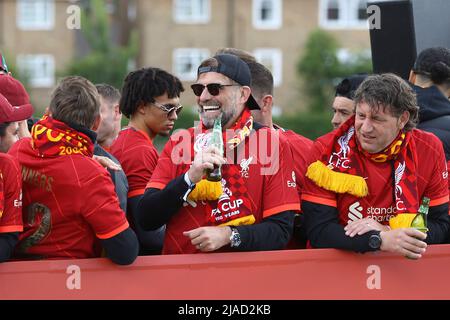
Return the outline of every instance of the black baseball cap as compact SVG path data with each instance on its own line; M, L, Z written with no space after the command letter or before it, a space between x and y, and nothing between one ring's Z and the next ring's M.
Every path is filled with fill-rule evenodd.
M344 97L349 99L352 100L354 99L354 95L360 84L365 80L368 75L366 74L355 74L343 79L336 87L336 94L334 95Z
M211 72L215 72L220 73L224 75L233 80L241 85L251 87L251 83L252 79L250 70L247 64L241 59L238 56L230 54L219 54L212 57L218 61L218 67L208 66L198 68L197 76L203 73ZM249 109L254 110L260 109L258 104L251 94L246 103Z

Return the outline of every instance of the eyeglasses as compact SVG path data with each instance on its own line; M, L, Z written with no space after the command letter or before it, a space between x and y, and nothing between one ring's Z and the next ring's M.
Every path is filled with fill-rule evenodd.
M168 104L161 104L155 101L151 103L160 109L164 112L168 114L170 114L173 110L178 115L181 111L183 107L182 105Z
M200 84L192 84L191 87L193 91L196 96L200 96L203 92L205 87L207 88L209 93L213 96L215 96L219 95L221 89L228 86L239 86L241 85L231 84L223 84L215 83L211 83L206 85Z

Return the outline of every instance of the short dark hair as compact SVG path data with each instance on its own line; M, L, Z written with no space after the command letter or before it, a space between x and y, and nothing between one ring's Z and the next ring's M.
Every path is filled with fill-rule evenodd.
M383 108L384 111L387 108L390 113L397 118L401 116L404 111L408 111L410 115L409 121L405 125L404 130L407 131L411 130L417 125L418 119L418 112L419 108L417 104L416 94L407 82L396 75L391 73L385 73L387 74L373 75L368 76L361 84L355 93L354 101L356 105L362 102L366 103L373 109Z
M57 88L53 91L49 109L54 119L64 122L68 124L72 123L76 125L83 126L90 129L93 125L96 118L99 114L100 104L99 95L95 86L88 80L80 76L68 76L70 77L63 78Z
M184 90L182 83L177 77L159 68L155 68L149 67L130 72L125 79L124 84L122 89L122 93L119 105L120 111L128 118L135 113L140 105L155 102L155 98L167 93L168 98L172 98L179 97Z
M450 84L450 49L443 47L431 47L433 48L428 48L422 51L417 58L413 67L413 71L417 74L422 75L432 80L433 83L439 85L445 83Z
M240 59L247 63L250 62L256 62L256 58L250 53L244 50L236 48L228 47L224 47L226 48L221 48L216 51L215 55L222 54L230 54L238 56Z
M95 85L99 94L101 95L103 99L107 100L110 103L114 103L119 101L121 96L119 90L109 84L101 83L102 84L97 84Z

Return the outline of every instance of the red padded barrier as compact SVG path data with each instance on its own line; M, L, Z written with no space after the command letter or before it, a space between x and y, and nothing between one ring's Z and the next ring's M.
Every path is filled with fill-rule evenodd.
M223 300L234 299L371 299L450 299L450 278L447 273L450 268L450 245L430 245L424 257L419 260L413 260L382 252L359 254L331 249L313 250L291 250L266 252L228 253L139 257L132 266L118 266L105 259L67 260L55 260L24 262L9 262L0 264L0 299L184 299L218 299ZM80 271L74 273L71 266Z

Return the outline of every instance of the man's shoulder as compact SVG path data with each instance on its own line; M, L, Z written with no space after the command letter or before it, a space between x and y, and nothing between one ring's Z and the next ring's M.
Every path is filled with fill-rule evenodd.
M0 153L0 172L5 173L6 171L10 171L13 170L18 171L19 165L18 160L12 156L8 154L2 153Z
M97 144L95 144L94 151L94 155L107 157L108 158L112 160L114 162L118 164L120 164L119 163L118 159L99 145Z
M100 165L97 161L92 158L88 156L80 155L70 155L54 159L59 163L59 167L55 161L55 169L70 170L69 168L73 168L74 172L80 179L85 180L89 180L96 176L104 175L108 174L105 168Z
M309 147L313 145L313 141L291 130L287 130L283 132L283 134L291 144L295 144L293 145L300 143Z
M415 141L417 148L419 148L436 147L441 148L442 144L438 137L434 134L420 129L413 129L411 132L412 139Z
M123 128L119 135L111 147L111 154L120 159L122 161L123 156L132 156L136 153L145 153L150 150L157 153L156 149L149 137L143 132L132 128Z

